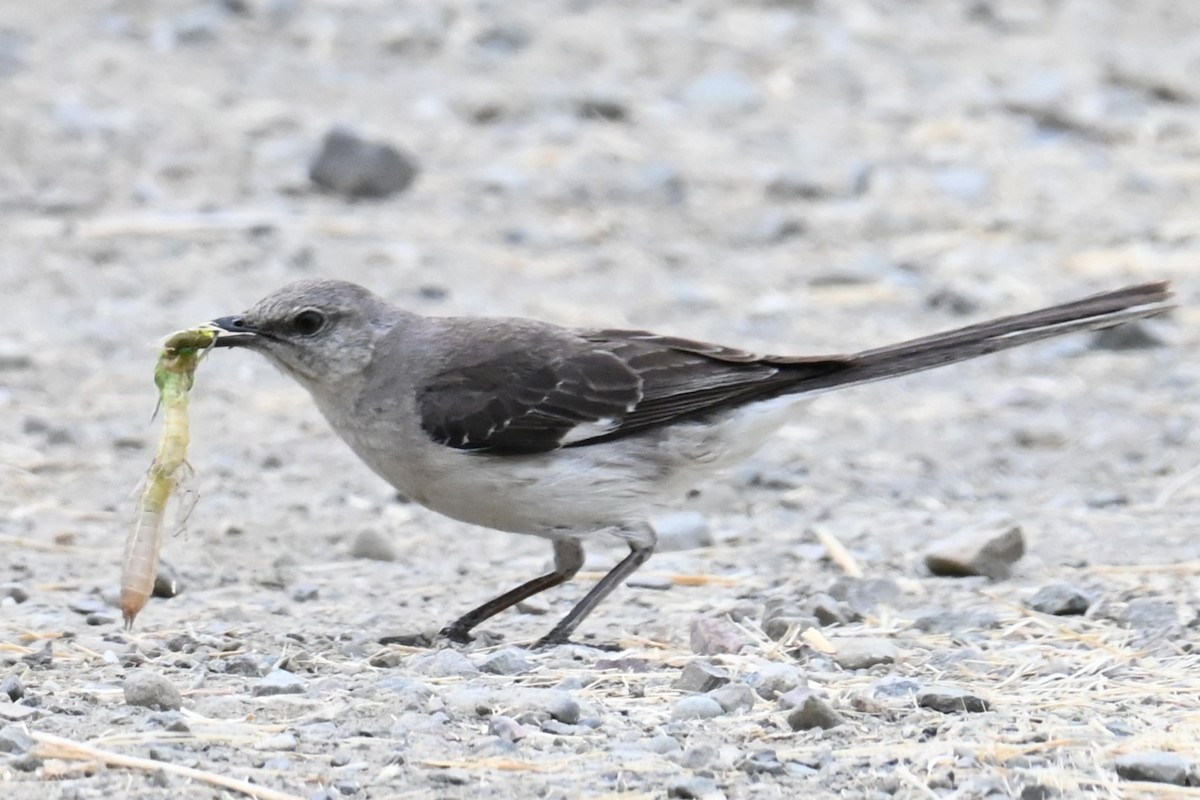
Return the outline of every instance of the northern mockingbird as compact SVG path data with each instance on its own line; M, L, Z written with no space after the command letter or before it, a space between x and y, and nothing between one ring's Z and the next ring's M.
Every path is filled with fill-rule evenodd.
M552 543L555 568L473 609L442 630L442 636L464 643L478 624L525 599L573 578L584 562L583 541L599 533L613 533L628 544L630 551L538 644L562 643L599 603L653 554L656 538L647 516L715 471L748 457L786 421L797 403L817 393L920 371L1059 335L1109 326L1163 311L1171 294L1167 282L1149 283L851 355L775 356L636 330L571 329L526 319L426 317L398 308L358 285L336 280L305 280L279 289L243 314L212 321L221 331L215 345L256 350L305 387L335 431L368 466L408 498L452 518L494 529L543 537Z

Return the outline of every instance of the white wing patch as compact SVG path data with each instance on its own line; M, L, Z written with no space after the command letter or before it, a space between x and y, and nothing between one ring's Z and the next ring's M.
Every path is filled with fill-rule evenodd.
M591 422L582 423L573 427L565 434L560 443L563 446L604 435L616 430L619 426L619 420L610 417Z

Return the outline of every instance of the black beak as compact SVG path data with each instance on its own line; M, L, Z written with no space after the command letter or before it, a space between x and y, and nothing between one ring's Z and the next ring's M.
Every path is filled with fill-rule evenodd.
M246 346L252 343L259 336L258 332L244 323L244 318L240 316L227 316L210 321L207 325L218 331L216 339L213 343L213 347L229 347Z

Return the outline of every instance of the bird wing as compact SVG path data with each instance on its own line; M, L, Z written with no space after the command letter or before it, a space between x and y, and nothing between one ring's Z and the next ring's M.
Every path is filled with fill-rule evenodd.
M758 356L745 351L640 331L606 330L581 332L549 359L523 348L511 348L480 363L445 370L426 383L417 397L422 427L435 442L457 449L500 455L528 454L599 443L755 400L776 396L798 380L842 369L848 362L837 357L808 359Z

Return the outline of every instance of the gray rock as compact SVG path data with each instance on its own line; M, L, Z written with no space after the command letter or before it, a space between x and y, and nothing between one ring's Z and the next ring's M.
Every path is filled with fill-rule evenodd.
M25 692L23 684L18 675L10 675L0 680L0 694L8 697L11 701L15 702L24 697Z
M264 697L291 694L302 694L306 691L303 681L293 673L282 669L274 669L262 678L252 687L251 694L256 697Z
M1091 604L1091 598L1080 588L1065 582L1056 582L1047 585L1038 590L1030 600L1028 604L1031 609L1043 613L1062 616L1085 614Z
M921 683L913 679L899 676L887 676L875 682L871 687L872 696L878 698L907 698L918 693L921 689Z
M548 694L542 705L552 718L563 723L573 725L579 723L581 714L580 706L571 696L562 690L547 690Z
M566 691L559 689L537 688L516 688L518 689L497 691L492 696L493 705L516 718L523 723L532 723L539 724L547 719L552 719L568 725L575 725L579 723L582 711L577 701Z
M660 734L644 740L640 743L643 750L660 755L666 755L671 753L678 752L681 748L679 741L670 735Z
M1118 776L1124 780L1153 782L1183 786L1188 785L1195 770L1194 763L1176 753L1160 751L1149 751L1126 754L1118 757L1114 765Z
M532 32L530 28L522 24L510 21L497 23L479 32L475 38L475 43L481 48L494 55L501 56L511 56L529 46L533 39Z
M266 737L254 743L253 748L260 751L285 752L292 752L298 749L298 740L294 733L287 732L283 732L270 736Z
M315 600L319 597L319 588L316 584L305 582L294 585L290 592L290 596L293 601L300 603L309 602Z
M921 689L917 694L917 700L918 706L944 713L982 712L990 710L990 703L985 699L966 690L955 687L945 686L932 686Z
M464 655L456 650L450 649L444 649L432 654L414 660L412 665L414 669L422 674L434 677L468 677L478 675L480 670Z
M828 595L839 601L844 602L860 616L874 613L881 607L899 607L904 591L895 580L888 578L860 578L844 576L837 579L828 590Z
M774 700L779 696L791 690L807 685L807 681L803 674L797 667L783 663L768 663L747 678L747 683L755 689L759 696L766 700Z
M75 598L69 602L68 607L73 611L82 615L101 614L110 611L110 606L101 597L87 596Z
M1090 344L1091 348L1099 350L1121 351L1158 348L1166 346L1167 342L1157 331L1152 322L1142 321L1134 321L1096 332Z
M1048 800L1060 796L1061 793L1059 789L1045 784L1030 784L1023 787L1019 796L1019 800Z
M914 622L914 627L918 630L929 633L960 634L967 632L993 629L999 625L1000 618L997 613L990 611L968 610L951 610L949 611L935 611L919 616Z
M21 727L14 725L8 725L0 728L0 753L19 754L24 753L32 748L34 743Z
M0 600L9 599L18 604L26 602L29 598L29 593L22 584L14 582L8 582L4 583L0 583Z
M151 592L153 597L167 599L177 596L182 590L182 584L175 569L168 563L160 561Z
M715 800L726 797L712 778L696 775L672 782L667 788L667 798L679 798L683 800Z
M389 144L363 140L354 132L342 127L335 127L326 133L320 151L310 165L309 175L314 185L350 198L382 198L403 191L414 181L418 170L415 159Z
M610 122L623 122L628 121L630 114L627 105L616 98L605 96L589 96L577 100L575 104L575 111L578 117L585 120L598 120Z
M638 588L659 591L666 591L674 588L674 582L670 576L640 575L636 574L626 581L625 585L631 588Z
M732 713L736 711L747 711L753 708L757 698L756 692L747 685L740 683L732 683L709 691L707 695L718 702L726 713Z
M690 638L690 644L693 652L702 655L735 654L750 643L747 637L729 620L717 617L697 617L693 623Z
M786 772L786 767L780 762L775 750L765 749L756 752L747 757L737 764L738 768L750 775L760 775L783 776Z
M365 529L358 534L351 546L350 551L351 557L390 562L395 560L396 552L392 539L373 529Z
M683 99L686 104L697 110L722 113L742 112L752 110L759 104L761 99L759 90L752 82L739 72L728 70L714 70L701 75L692 81L683 91Z
M514 719L505 715L496 714L488 717L488 733L507 742L516 742L526 737L528 733L523 726Z
M707 695L692 695L676 701L672 707L670 718L675 721L708 719L720 716L726 712L717 700Z
M900 651L890 640L871 638L858 638L854 639L839 639L834 642L836 649L834 660L842 667L849 670L866 669L876 665L893 663L900 656Z
M767 246L777 244L803 234L806 229L804 222L792 213L779 209L769 209L757 217L743 233L739 240L742 244L754 246Z
M676 689L681 691L703 693L727 684L730 680L730 676L727 671L707 661L701 660L693 660L686 665L672 685Z
M812 596L808 602L809 610L821 626L843 625L860 620L863 616L858 613L847 603L840 601L825 593L819 593Z
M160 710L179 710L182 706L182 698L178 689L166 678L145 670L137 670L125 680L123 687L125 701L128 705L152 708Z
M1180 628L1179 608L1175 603L1153 597L1145 597L1131 599L1119 616L1119 621L1127 627L1147 631L1165 631Z
M650 523L658 537L657 551L662 552L684 551L712 546L715 541L712 530L706 516L696 511L683 511L657 516Z
M773 641L781 641L792 632L798 634L810 628L820 627L816 618L806 614L800 613L788 614L785 609L785 613L771 616L765 619L762 626L764 634Z
M525 651L519 648L509 647L496 652L487 657L481 664L479 668L482 672L500 675L514 675L521 674L531 671L534 667L527 657Z
M4 341L0 346L0 371L14 371L33 368L34 362L29 354L14 343Z
M830 729L846 723L845 718L830 706L827 701L813 693L809 693L800 705L794 708L787 716L787 721L792 730L797 731L817 728Z
M0 720L15 722L27 722L42 716L41 711L38 707L22 705L9 702L0 702Z
M935 575L958 577L980 575L996 580L1007 578L1011 574L1012 566L1023 556L1025 547L1023 534L1020 526L1013 525L1000 528L964 532L935 543L925 554L925 565Z

